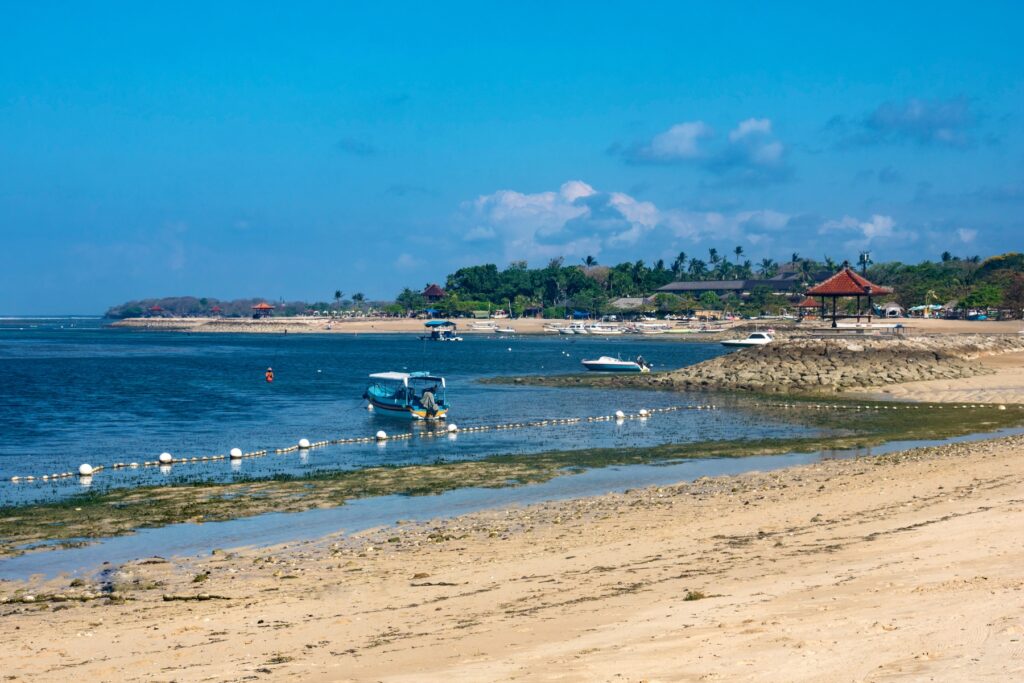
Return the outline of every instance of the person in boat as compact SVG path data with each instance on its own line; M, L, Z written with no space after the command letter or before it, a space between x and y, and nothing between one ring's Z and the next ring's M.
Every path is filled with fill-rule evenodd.
M638 355L635 362L642 368L648 367L648 365L646 361L642 355Z
M437 414L438 407L435 396L436 387L425 388L421 396L420 401L424 408L428 417L432 417Z
M267 383L272 383L274 380L274 372L272 368L268 367L265 373L265 378Z

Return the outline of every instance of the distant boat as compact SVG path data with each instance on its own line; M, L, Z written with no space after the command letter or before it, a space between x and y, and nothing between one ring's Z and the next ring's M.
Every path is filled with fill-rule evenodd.
M430 330L429 334L420 336L422 340L453 342L460 342L464 339L456 333L457 327L455 323L445 320L431 320L424 324L428 330Z
M450 405L446 402L446 383L443 377L424 372L383 372L369 375L371 381L363 396L373 408L382 410L390 414L401 415L420 420L445 420Z
M510 326L503 327L499 327L495 328L494 332L501 334L516 334L516 329Z
M471 324L469 330L474 331L493 332L497 331L497 325L492 322L485 322L481 323L477 322Z
M721 345L729 347L742 347L766 345L773 342L774 338L772 334L768 332L755 332L750 333L746 339L740 339L722 340Z
M581 360L582 364L590 371L609 372L643 373L650 372L650 366L640 357L635 361L629 361L607 356L602 356L597 359L589 360Z

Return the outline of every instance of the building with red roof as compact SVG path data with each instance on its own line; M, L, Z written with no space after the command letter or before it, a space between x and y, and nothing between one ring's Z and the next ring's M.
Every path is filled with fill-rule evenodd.
M261 302L251 307L254 312L252 318L257 319L271 315L275 307L265 302Z
M825 318L832 318L832 327L837 327L837 320L847 318L856 318L859 323L861 318L865 316L870 324L872 313L872 297L879 295L891 294L893 290L889 288L872 283L863 276L855 272L848 263L844 263L842 269L831 277L806 291L807 297L819 297ZM856 298L855 313L840 313L837 309L837 301L841 298ZM862 312L861 307L862 298L867 304L867 310ZM828 313L826 302L831 299L831 313Z

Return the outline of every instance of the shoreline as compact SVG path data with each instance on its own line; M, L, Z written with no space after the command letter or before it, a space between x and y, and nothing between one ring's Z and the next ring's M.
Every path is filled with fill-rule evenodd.
M234 678L244 674L267 680L289 676L310 680L532 680L545 675L571 680L695 680L700 677L762 680L832 680L958 675L1008 680L1024 671L1016 652L1024 629L1017 604L1024 585L1019 529L1023 519L1024 469L1018 456L1024 437L1016 436L724 477L559 502L490 510L456 518L267 548L218 551L205 557L146 559L107 569L97 578L72 587L64 580L20 584L19 600L0 605L13 673L34 680L63 680L69 672L103 679L124 671L128 680ZM35 645L57 636L62 646L56 649Z
M637 464L663 464L702 458L729 458L829 451L877 446L894 441L932 440L1019 427L1024 423L1024 408L983 405L963 405L947 410L939 404L852 403L827 399L790 398L791 403L739 402L733 407L751 411L765 411L796 424L823 431L821 435L770 439L713 440L628 448L596 448L517 455L495 455L474 460L329 471L302 476L280 476L236 482L206 482L118 488L80 494L46 503L30 503L0 508L0 557L42 553L143 530L188 522L200 523L249 518L266 513L286 513L341 506L354 499L396 495L428 495L469 488L506 488L536 484L590 470ZM630 416L630 419L658 419L657 410L648 417ZM41 545L35 549L21 550L25 545ZM714 404L691 409L714 409Z

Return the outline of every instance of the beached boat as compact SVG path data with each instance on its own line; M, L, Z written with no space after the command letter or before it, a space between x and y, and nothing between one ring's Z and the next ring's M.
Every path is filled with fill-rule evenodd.
M759 346L768 344L774 341L772 334L768 332L758 332L756 331L749 334L747 338L743 339L738 339L724 340L720 343L724 346L733 347L738 347Z
M588 329L590 334L601 335L620 335L624 333L624 330L620 327L615 325L595 324L591 324Z
M469 329L472 331L481 332L497 332L497 327L496 323L490 322L484 322L482 323L478 322L471 324Z
M446 383L444 378L425 372L384 372L369 375L370 382L363 396L374 409L378 409L388 414L402 415L419 420L445 420L450 405L446 401Z
M517 334L516 329L510 326L506 326L500 327L495 328L495 332L499 334Z
M587 360L585 359L580 362L590 371L607 372L612 372L641 373L650 372L650 367L642 357L638 357L636 361L630 361L608 356L602 356L597 359Z
M463 338L457 334L457 327L455 323L445 320L431 320L424 324L430 333L419 337L424 340L434 341L457 342L463 341Z

